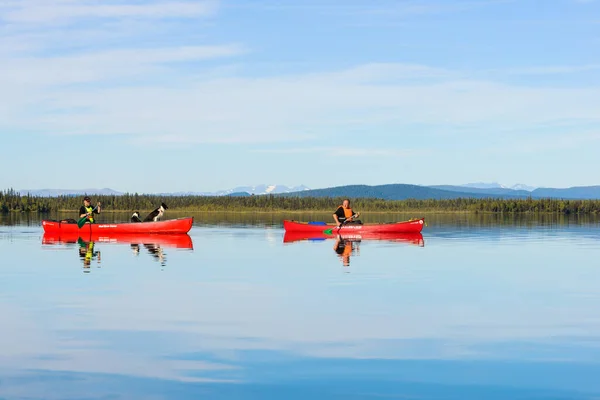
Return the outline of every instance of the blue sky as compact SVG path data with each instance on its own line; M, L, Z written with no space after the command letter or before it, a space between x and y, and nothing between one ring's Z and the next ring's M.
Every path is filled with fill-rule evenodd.
M3 0L0 4L0 188L65 188L108 187L129 192L209 191L250 184L274 183L320 187L362 183L457 184L478 181L494 181L558 187L599 184L600 106L600 1L596 0L448 0L190 1L140 0Z

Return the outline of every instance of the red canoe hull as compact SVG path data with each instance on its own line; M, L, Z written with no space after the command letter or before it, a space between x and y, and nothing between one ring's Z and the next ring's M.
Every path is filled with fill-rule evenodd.
M193 222L193 217L184 218L154 222L132 223L104 223L86 224L80 229L77 224L67 223L62 223L57 221L43 220L42 225L45 233L52 233L77 234L80 236L99 234L137 234L141 233L150 234L166 234L187 233L191 229Z
M420 232L408 233L380 233L358 232L348 232L344 233L342 229L339 235L343 240L348 241L379 240L405 243L424 247L424 240L422 235ZM283 240L284 243L290 243L299 241L312 240L333 239L339 237L335 232L332 234L326 234L322 232L295 232L285 232Z
M368 233L420 233L424 225L424 218L401 222L378 224L349 224L343 225L339 232L340 234L361 233L359 234ZM307 232L322 233L326 230L332 229L334 235L338 233L338 228L334 224L320 225L306 223L295 221L284 220L284 228L286 232Z
M115 234L97 233L89 234L69 233L54 232L52 233L43 233L42 245L49 245L70 244L77 243L80 238L86 242L117 244L155 244L166 248L193 249L193 243L191 237L187 234L183 233L179 234L154 234L150 233L128 234Z

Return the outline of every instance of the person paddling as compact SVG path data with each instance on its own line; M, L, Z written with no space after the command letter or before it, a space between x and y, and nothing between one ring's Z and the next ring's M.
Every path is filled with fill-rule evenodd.
M79 213L79 217L80 219L86 217L87 217L87 221L91 222L89 223L94 223L93 213L94 214L99 214L101 211L101 207L100 209L101 204L99 201L95 209L91 206L91 202L90 197L86 196L85 196L83 200L83 206L81 206Z
M358 211L356 215L350 206L350 202L349 199L344 199L341 205L337 209L333 215L333 217L337 225L340 226L344 223L349 223L351 222L355 223L360 224L363 223L359 220L353 220L361 215Z

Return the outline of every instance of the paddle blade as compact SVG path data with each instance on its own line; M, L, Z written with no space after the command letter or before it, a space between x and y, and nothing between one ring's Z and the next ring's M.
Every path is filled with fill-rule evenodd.
M332 229L326 229L328 230L324 230L323 233L326 234L332 234Z
M87 217L82 217L82 218L78 220L77 224L79 228L82 228L85 223L86 223L87 219Z

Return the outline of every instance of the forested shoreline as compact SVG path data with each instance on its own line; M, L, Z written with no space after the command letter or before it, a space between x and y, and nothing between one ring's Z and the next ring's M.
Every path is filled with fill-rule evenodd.
M93 205L100 201L104 211L148 211L157 207L161 202L165 202L171 210L197 212L218 211L241 212L245 211L258 212L299 211L334 211L343 198L306 198L271 195L262 195L242 197L222 196L164 196L132 194L91 196ZM369 198L352 199L352 206L356 211L383 212L470 212L493 213L549 213L572 214L600 214L600 200L521 199L484 199L466 198L437 200L433 199L419 200L385 200ZM82 196L39 197L20 194L12 190L0 191L0 213L19 212L35 212L46 213L62 211L77 211L82 204Z

